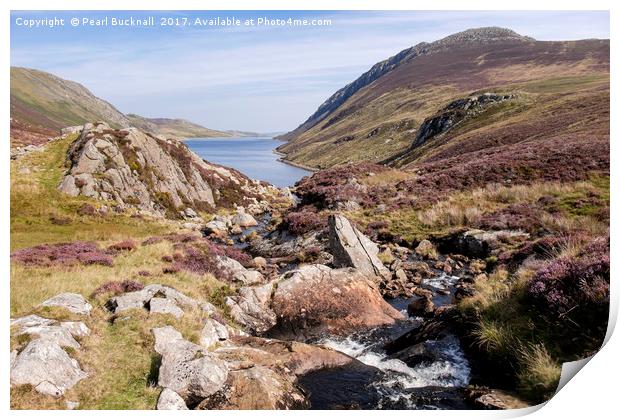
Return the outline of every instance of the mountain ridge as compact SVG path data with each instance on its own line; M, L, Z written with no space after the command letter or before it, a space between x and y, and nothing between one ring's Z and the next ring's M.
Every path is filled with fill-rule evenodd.
M374 65L370 70L332 95L300 127L278 138L288 141L278 147L278 151L285 154L290 161L319 168L362 161L382 162L406 150L414 140L416 132L425 119L437 112L452 101L489 92L512 95L521 92L518 102L525 106L543 106L542 101L553 100L555 91L573 95L569 83L581 84L596 79L602 89L609 80L609 40L537 41L508 29L492 27L462 31L431 43L421 43Z

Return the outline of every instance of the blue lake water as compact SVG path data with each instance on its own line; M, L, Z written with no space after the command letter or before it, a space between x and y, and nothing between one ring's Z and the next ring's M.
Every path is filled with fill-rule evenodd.
M186 140L185 143L188 147L202 158L210 162L234 168L251 178L265 181L280 187L292 186L303 177L312 172L277 161L279 157L273 150L283 142L268 138L259 138L245 137L243 138L215 138Z

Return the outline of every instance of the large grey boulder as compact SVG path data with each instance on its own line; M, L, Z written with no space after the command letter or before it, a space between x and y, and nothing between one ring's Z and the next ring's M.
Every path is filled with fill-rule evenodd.
M203 347L208 348L216 344L218 344L229 339L230 333L228 327L215 320L215 319L210 318L205 321L205 325L201 331L200 338L200 343Z
M29 384L35 387L36 391L43 394L59 397L81 380L87 377L86 372L82 371L77 361L70 357L57 341L46 338L38 338L30 342L16 357L12 365L10 377L11 385L22 385Z
M77 349L81 346L75 338L87 336L91 332L84 323L71 321L63 322L45 318L35 315L30 315L11 320L11 326L17 334L26 334L34 338L26 346L21 352L13 351L11 355L11 372L10 376L12 385L21 385L30 384L40 393L57 397L64 394L66 390L73 386L88 375L80 367L77 361L71 358L64 349L69 348Z
M164 388L160 394L157 403L157 410L188 410L187 406L184 401L177 393L172 390L168 388Z
M244 286L250 286L263 283L265 279L261 273L255 270L246 269L242 264L235 260L226 256L217 256L216 258L218 266L221 270L228 272L233 282L237 282Z
M41 306L48 307L60 307L77 314L85 315L89 315L92 307L81 295L74 293L61 293L43 302Z
M245 327L255 334L260 334L266 332L276 324L276 315L270 307L271 296L273 288L273 283L268 283L264 285L256 287L242 287L237 296L229 296L226 300L226 304L230 309L230 313L232 317L236 322Z
M365 275L378 277L387 280L391 280L391 273L383 264L378 257L379 250L377 245L359 231L344 217L340 215L331 215L329 218L329 237L331 252L334 258L333 263L336 267L351 267L355 268Z
M258 223L253 216L249 214L242 211L240 211L231 219L231 223L238 226L243 227L250 227L258 225Z
M202 347L185 340L180 333L170 326L152 329L155 337L155 351L163 357L159 371L158 384L175 392L187 403L195 403L213 394L222 388L228 376L228 369L225 363L208 352Z

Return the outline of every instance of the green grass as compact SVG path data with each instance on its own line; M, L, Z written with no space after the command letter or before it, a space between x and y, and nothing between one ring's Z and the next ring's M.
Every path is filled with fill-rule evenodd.
M11 213L10 217L11 249L18 249L45 243L53 243L80 240L114 240L130 237L140 238L165 232L171 228L164 223L150 218L132 218L131 213L117 214L110 211L107 216L81 216L77 213L79 208L86 203L99 207L104 203L111 207L114 203L106 203L83 197L70 197L56 190L65 172L66 150L75 138L75 134L65 138L48 143L43 151L32 153L11 163L11 186L10 201ZM66 219L68 223L62 225L51 223L50 217Z

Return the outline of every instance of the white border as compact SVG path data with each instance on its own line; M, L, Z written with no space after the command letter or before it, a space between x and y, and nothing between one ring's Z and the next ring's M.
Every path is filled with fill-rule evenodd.
M3 46L1 74L3 75L1 108L3 117L1 124L3 136L2 171L0 175L0 183L4 197L0 205L2 221L2 265L0 269L4 300L2 329L5 349L3 361L0 367L1 386L0 397L4 411L9 409L9 361L8 352L9 330L8 324L9 312L9 175L9 82L10 78L9 15L10 10L193 10L201 9L212 10L611 10L611 36L615 41L620 25L617 15L618 1L591 0L587 2L572 0L557 1L525 0L510 3L484 0L459 1L455 0L416 1L398 0L261 0L195 1L189 0L87 0L82 2L74 0L3 0L0 5L4 19L0 31ZM609 419L617 410L616 402L617 398L616 384L619 372L616 354L620 354L620 344L617 337L611 336L604 349L585 366L576 379L572 380L541 410L510 411L504 412L461 411L433 412L424 411L376 412L329 412L343 419L353 419L360 416L369 417L387 416L405 419L451 418L468 419L516 417L534 411L529 417L533 419L556 418L578 419L591 418ZM313 418L320 414L312 411L296 412L213 412L205 413L191 412L178 413L149 411L145 412L122 412L123 417L152 418L178 418L190 416L207 416L211 418L226 419L250 417L257 420L289 417ZM618 255L616 247L617 220L613 217L611 222L612 242L612 298L611 325L615 325L618 309L617 271L615 263ZM612 45L612 114L612 135L617 129L617 101L618 95L616 41ZM102 412L65 411L61 412L38 412L33 414L49 418L80 417L107 418L114 413ZM617 179L616 161L618 148L612 140L612 180ZM618 188L616 183L612 183L612 215L618 207ZM12 417L19 418L30 417L34 412L23 411L19 412L13 411L8 413Z

